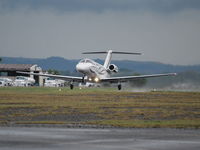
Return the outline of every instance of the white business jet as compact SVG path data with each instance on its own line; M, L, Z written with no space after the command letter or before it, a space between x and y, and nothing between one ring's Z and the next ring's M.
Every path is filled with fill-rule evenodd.
M86 52L82 54L102 54L107 53L106 59L105 60L104 65L102 65L90 59L84 59L79 62L76 66L76 70L82 74L84 76L80 77L70 76L56 75L48 74L34 73L22 72L18 71L18 73L25 74L41 76L52 77L61 79L66 80L70 82L70 89L73 89L74 85L74 82L84 83L88 82L95 83L104 83L102 82L117 83L118 85L118 90L121 90L122 86L121 83L124 82L131 80L135 80L143 78L159 77L164 76L174 76L177 74L176 73L156 74L146 75L132 76L112 77L111 76L112 73L117 73L118 71L118 67L115 65L110 63L111 61L112 54L126 54L137 55L141 55L141 53L120 52L110 50L106 51L96 52Z

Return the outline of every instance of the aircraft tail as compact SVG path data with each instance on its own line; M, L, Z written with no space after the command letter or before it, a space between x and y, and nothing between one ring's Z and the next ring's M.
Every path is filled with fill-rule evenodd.
M109 50L108 51L104 51L92 52L85 52L81 54L103 54L107 53L107 55L103 66L106 68L108 68L110 64L112 56L112 52L114 54L128 54L137 55L141 55L141 53L137 53L127 52L122 52Z

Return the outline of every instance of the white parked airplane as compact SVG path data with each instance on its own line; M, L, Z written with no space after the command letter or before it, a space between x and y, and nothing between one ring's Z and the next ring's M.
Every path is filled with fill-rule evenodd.
M82 54L102 54L107 53L107 56L105 60L104 65L102 65L90 59L84 59L79 62L76 66L76 70L84 75L83 76L83 77L68 76L58 75L46 74L36 73L32 73L22 72L18 71L18 73L33 75L44 76L48 77L52 77L61 79L65 80L70 81L70 89L73 89L74 85L72 84L75 82L83 82L81 83L90 82L97 83L101 82L118 83L118 88L120 91L122 87L121 84L122 82L126 82L126 81L139 79L143 78L147 78L165 76L175 76L176 74L177 73L158 74L145 75L133 76L112 77L111 76L112 73L116 73L118 72L118 68L116 65L112 64L110 64L112 55L112 53L115 54L127 54L140 55L141 53L120 52L113 51L111 50L107 50L109 51L93 52L86 52Z

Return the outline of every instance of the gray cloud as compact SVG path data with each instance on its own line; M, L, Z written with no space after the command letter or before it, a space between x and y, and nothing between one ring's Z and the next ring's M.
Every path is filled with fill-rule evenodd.
M199 10L200 8L200 1L198 0L2 0L0 1L1 11L6 10L12 11L23 8L24 7L28 9L38 10L39 9L52 9L56 11L68 12L69 11L75 12L86 11L98 12L111 11L150 11L155 12L170 13L180 11L182 11L186 9L195 9Z
M125 59L147 61L158 61L173 64L200 64L200 40L200 17L199 2L192 0L139 0L135 1L129 0L84 0L61 1L55 0L17 0L6 0L0 2L1 7L0 12L0 56L7 56L38 57L60 56L72 59L79 59L84 57L81 53L87 50L102 50L111 49L125 51L141 52L145 55L139 56L122 56L116 55L112 59ZM103 58L106 56L85 56L93 58ZM162 15L167 13L171 15Z

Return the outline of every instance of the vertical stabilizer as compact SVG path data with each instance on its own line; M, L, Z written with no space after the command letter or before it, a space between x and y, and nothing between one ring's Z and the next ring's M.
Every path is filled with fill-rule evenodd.
M106 58L104 63L104 67L107 69L109 67L112 56L112 50L108 50Z
M114 54L126 54L137 55L141 55L141 53L137 53L127 52L123 52L117 51L107 50L109 51L104 51L90 52L85 52L82 54L103 54L107 53L107 54L103 67L104 65L105 69L108 69L109 66L111 61L112 56L112 52Z

